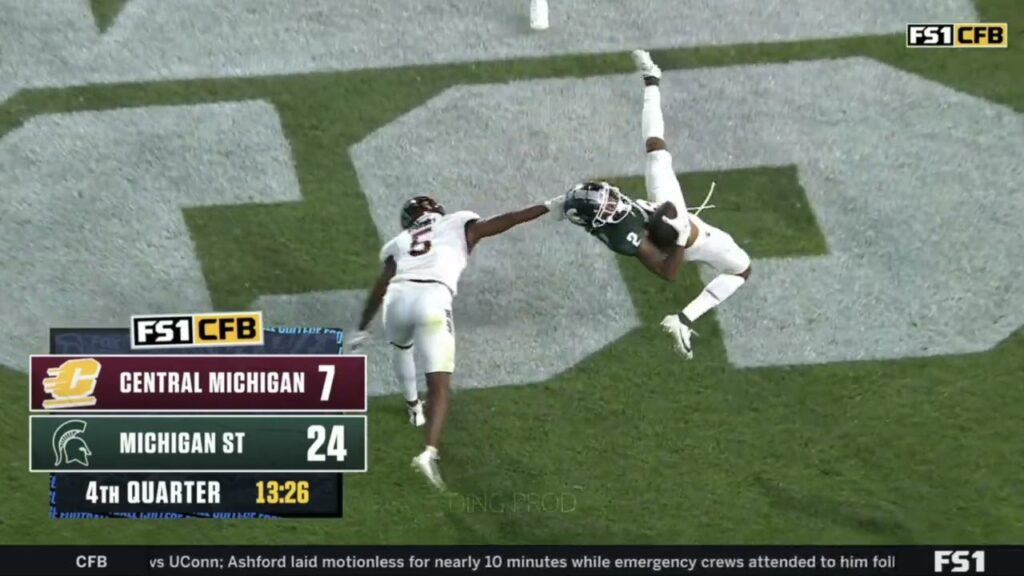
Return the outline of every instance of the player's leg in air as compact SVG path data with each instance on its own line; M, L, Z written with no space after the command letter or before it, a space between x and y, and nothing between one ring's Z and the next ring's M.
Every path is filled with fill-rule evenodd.
M415 356L413 346L413 334L415 326L412 320L411 311L413 294L409 294L400 287L384 298L383 322L387 338L391 348L392 364L396 378L400 385L405 399L410 424L418 427L425 423L424 408L417 389Z
M695 321L709 311L720 304L739 289L749 277L751 272L751 261L749 256L728 233L707 223L695 216L691 215L692 225L700 232L693 244L685 250L684 257L687 261L700 262L710 266L719 273L707 283L699 295L678 313L666 316L662 322L663 328L677 339L677 346L681 348L684 337L693 332L692 326ZM692 358L692 351L688 352L681 350L688 358Z
M681 233L690 235L684 246L684 260L707 263L721 273L707 284L699 295L679 313L664 316L661 327L675 339L677 350L688 359L692 358L693 322L730 296L746 281L750 273L750 259L744 250L738 246L730 235L712 226L695 216L689 215L690 226ZM684 197L672 164L672 159L665 142L660 88L661 70L652 60L648 51L638 50L633 52L633 59L644 81L642 117L642 130L646 152L645 183L649 199L656 204L671 202L675 207L679 216L688 216Z
M452 295L444 285L434 284L422 284L414 314L413 347L425 373L428 390L425 441L424 451L413 459L412 465L425 475L432 484L441 490L446 489L438 465L438 450L448 407L451 376L454 370L455 348L455 338L452 311Z

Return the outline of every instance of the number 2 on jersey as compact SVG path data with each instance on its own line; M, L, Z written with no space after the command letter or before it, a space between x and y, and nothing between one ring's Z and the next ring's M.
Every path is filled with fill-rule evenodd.
M634 232L630 232L627 236L627 241L634 245L634 246L639 247L641 242L641 238L638 234Z
M412 241L409 252L410 256L421 256L429 252L432 246L430 238L431 228L432 227L428 226L411 233Z

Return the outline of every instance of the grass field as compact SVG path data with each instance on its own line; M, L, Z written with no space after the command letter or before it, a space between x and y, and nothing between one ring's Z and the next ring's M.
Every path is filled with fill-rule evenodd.
M454 493L438 496L407 467L422 439L403 423L400 397L376 398L370 404L370 473L346 478L345 520L230 521L58 522L48 519L47 479L27 472L25 374L0 368L0 439L5 451L0 483L0 542L81 544L494 543L1019 543L1024 541L1024 498L1019 479L1024 462L1021 416L1024 405L1024 336L1020 332L989 353L953 357L740 370L729 366L715 321L704 319L698 360L681 364L657 328L663 305L700 289L697 274L688 269L679 285L660 282L634 261L620 262L644 326L560 377L538 385L463 392L454 397L442 466ZM452 85L551 77L585 77L632 71L628 54L618 53L284 77L92 86L22 92L0 106L0 136L32 116L45 113L262 98L275 104L291 145L304 201L298 204L189 209L185 214L217 309L247 309L258 295L368 287L375 275L379 239L351 162L335 154ZM903 35L659 51L654 58L666 70L863 55L1024 113L1023 3L1012 0L978 0L981 21L1010 23L1009 50L906 50ZM737 193L720 202L713 219L758 257L823 253L826 245L791 170L783 168L681 176L699 191L713 178ZM641 180L621 181L627 193L640 193ZM548 511L527 505L544 496Z

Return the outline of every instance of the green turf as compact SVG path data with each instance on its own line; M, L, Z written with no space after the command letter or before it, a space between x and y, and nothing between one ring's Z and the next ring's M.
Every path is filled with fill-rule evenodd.
M730 232L741 246L746 246L752 258L819 255L827 253L826 241L818 227L802 187L799 183L795 166L785 166L717 172L679 174L679 179L694 206L699 206L713 182L718 190L728 190L726 194L713 193L710 204L716 208L703 215L713 218L715 225ZM646 197L643 177L610 176L605 179L616 184L627 195L634 198Z
M370 403L370 473L348 477L345 520L287 521L98 521L93 524L48 520L47 477L27 474L25 374L0 368L0 435L5 457L0 479L0 541L7 543L544 543L1018 543L1024 540L1024 496L1018 488L1024 453L1019 421L1024 398L1024 337L1020 333L989 353L953 357L737 371L727 364L720 334L712 318L701 320L700 360L682 365L652 324L664 313L664 302L682 303L700 287L695 271L687 270L678 284L663 283L629 260L620 263L644 326L558 378L539 385L467 392L455 396L446 438L444 471L458 494L434 495L407 468L421 441L403 422L400 398L379 398ZM244 309L260 294L361 287L371 283L379 243L351 162L340 151L443 89L456 84L621 73L632 69L626 53L269 78L94 86L22 92L0 107L0 135L38 113L263 98L276 105L292 147L304 200L298 204L190 209L185 214L217 308ZM1007 0L978 1L981 20L1010 22L1010 49L980 51L906 50L902 35L806 42L659 51L655 56L664 69L856 56L870 57L1022 111L1024 3ZM790 167L683 176L690 190L705 190L712 178L731 192L716 199L714 219L760 257L823 253L827 248Z

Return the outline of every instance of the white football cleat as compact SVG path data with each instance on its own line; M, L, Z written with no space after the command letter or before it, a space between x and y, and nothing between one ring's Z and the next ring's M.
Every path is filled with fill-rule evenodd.
M530 23L531 29L538 31L546 30L549 26L548 11L548 5L547 0L531 0L530 7Z
M693 358L693 354L691 342L691 337L698 334L688 326L680 319L679 314L671 314L664 317L660 324L664 331L670 334L675 340L675 349L682 354L688 360Z
M446 487L439 470L437 452L426 448L421 454L412 459L412 467L424 475L433 486L439 490L444 491Z
M651 78L660 79L662 73L660 67L653 63L649 52L645 50L633 50L632 55L633 61L643 78Z
M417 427L423 426L425 423L424 404L422 400L417 400L415 404L409 405L407 402L407 412L410 424Z

